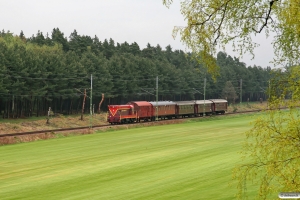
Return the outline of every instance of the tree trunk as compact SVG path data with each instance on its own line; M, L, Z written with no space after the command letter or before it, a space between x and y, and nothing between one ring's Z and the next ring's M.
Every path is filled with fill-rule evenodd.
M14 115L15 111L14 113L15 108L14 101L14 96L12 96L12 118L14 118Z
M86 88L84 91L84 95L82 107L81 120L83 120L83 116L85 103L86 97Z
M8 99L7 101L7 118L9 118L10 105L10 101Z
M37 97L36 102L36 117L39 117L39 99Z
M61 96L61 102L60 109L60 113L63 113L63 103L64 101Z
M73 100L71 99L70 105L69 114L72 114L72 108Z
M98 110L98 114L100 114L100 109L101 105L103 102L104 98L104 94L102 92L102 98L100 102L99 103Z

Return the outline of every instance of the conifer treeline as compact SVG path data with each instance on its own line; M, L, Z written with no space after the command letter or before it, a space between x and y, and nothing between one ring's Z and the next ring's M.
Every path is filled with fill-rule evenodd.
M149 44L142 50L137 43L128 44L127 42L115 44L113 39L105 40L101 42L97 36L92 37L78 34L75 29L68 38L56 27L50 36L40 32L28 38L22 32L17 36L3 30L0 34L0 112L4 118L14 117L12 118L46 115L49 107L56 113L71 114L80 113L85 90L87 90L87 98L84 111L89 112L90 100L91 73L93 77L93 86L92 101L96 112L98 108L98 104L102 98L101 94L105 93L105 99L100 110L106 110L108 104L119 104L134 100L155 100L156 75L159 77L159 100L182 100L203 99L204 78L207 77L206 88L206 98L223 98L225 82L231 82L238 96L240 91L240 82L242 78L242 91L243 101L249 98L251 102L261 98L265 99L265 91L268 86L270 68L265 69L257 66L249 67L245 64L223 52L218 53L216 60L220 68L220 75L215 83L206 72L204 67L192 60L189 55L180 50L172 50L171 45L162 49L159 45L153 46Z

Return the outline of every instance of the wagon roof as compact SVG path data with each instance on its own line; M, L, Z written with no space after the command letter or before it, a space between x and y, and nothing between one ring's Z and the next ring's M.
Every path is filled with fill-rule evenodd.
M196 100L196 102L195 100L196 104L205 104L203 103L208 104L212 104L213 102L209 100Z
M151 104L149 102L145 101L132 101L127 104L136 104L138 106L151 106Z
M209 99L215 103L227 103L227 100L223 99Z
M176 101L175 103L178 105L194 105L195 103L195 101Z
M109 108L120 109L130 109L134 107L131 105L108 105Z
M154 106L158 105L159 106L172 105L176 105L176 103L172 101L157 101L159 102L154 101L152 102L148 102Z

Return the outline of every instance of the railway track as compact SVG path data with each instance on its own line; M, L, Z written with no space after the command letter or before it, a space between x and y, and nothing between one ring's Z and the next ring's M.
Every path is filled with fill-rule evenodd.
M113 125L108 124L106 125L93 125L92 127L88 126L71 128L54 129L48 130L43 130L27 132L12 133L4 134L0 134L0 138L7 137L13 137L20 136L37 134L50 133L56 133L69 131L88 130L95 128L107 128L121 126L125 126L129 124L125 124ZM249 113L253 113L263 111L261 110L250 110L252 111L235 112L231 113L227 113L223 115L216 115L219 116L234 115L238 114ZM178 119L170 119L172 120L179 121L177 120L182 120L193 119L191 118L182 118ZM156 123L158 123L156 122L142 122L140 123L137 124ZM171 120L161 120L159 122L168 122ZM206 118L211 116L207 116L206 117L202 117L202 118ZM132 123L131 125L133 125Z

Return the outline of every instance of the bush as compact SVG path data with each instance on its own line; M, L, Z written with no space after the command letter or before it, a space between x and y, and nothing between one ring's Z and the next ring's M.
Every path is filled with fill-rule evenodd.
M236 112L238 109L235 105L233 108L233 112Z

